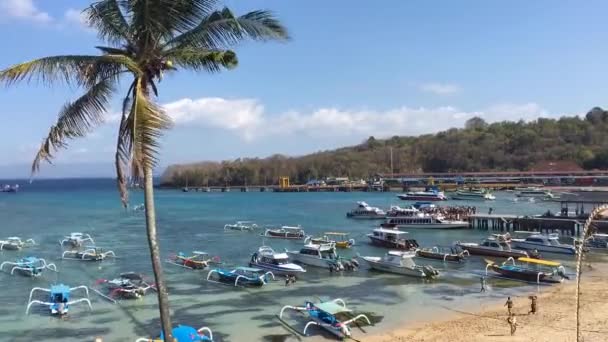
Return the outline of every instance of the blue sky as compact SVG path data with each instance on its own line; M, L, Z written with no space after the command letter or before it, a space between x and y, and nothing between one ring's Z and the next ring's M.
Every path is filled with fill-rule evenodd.
M267 156L274 153L294 155L358 143L369 136L416 135L462 126L465 120L477 114L489 121L526 119L582 114L595 105L605 106L608 85L605 81L603 61L608 52L606 25L604 19L608 4L603 1L391 1L373 2L333 1L229 0L222 2L239 13L261 8L273 10L289 29L293 38L289 43L246 43L236 48L240 62L238 69L220 74L170 74L162 81L160 101L175 120L175 128L163 138L162 164L193 161L230 159L242 156ZM79 12L91 1L79 0L0 0L0 28L3 33L3 52L0 56L0 68L45 55L80 53L96 53L97 37L80 21ZM0 120L3 129L0 147L0 177L28 176L27 166L63 103L78 96L80 89L52 88L22 84L11 88L0 88ZM58 165L98 164L109 165L112 161L119 104L117 100L104 125L88 138L71 143L69 150L59 152L57 160ZM43 167L41 175L92 175L91 167L51 167ZM111 173L112 167L105 167L101 174Z

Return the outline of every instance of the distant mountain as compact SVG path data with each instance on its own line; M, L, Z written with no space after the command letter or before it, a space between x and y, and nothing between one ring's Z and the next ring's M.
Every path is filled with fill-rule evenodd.
M359 145L320 152L298 157L276 155L266 158L247 158L221 162L206 162L169 166L162 176L162 184L176 186L199 186L208 185L277 184L279 177L288 176L292 183L304 183L309 180L333 176L349 176L353 178L365 178L380 173L391 173L391 154L394 173L419 172L448 172L498 170L528 170L541 161L565 161L585 169L608 169L608 112L596 106L584 117L563 117L557 120L542 118L532 122L501 122L489 124L480 118L473 118L467 121L465 128L459 129L454 128L443 132L412 137L395 136L388 139L378 139L371 137Z

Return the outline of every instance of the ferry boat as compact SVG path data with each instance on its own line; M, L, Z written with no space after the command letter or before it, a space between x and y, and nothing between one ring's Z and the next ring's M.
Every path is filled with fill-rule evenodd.
M382 210L376 207L370 207L366 202L361 201L357 202L357 207L346 214L347 218L360 219L383 219L386 217L386 213Z
M366 235L370 238L372 244L383 247L405 250L414 250L420 246L415 239L405 239L405 235L409 233L395 229L377 228L370 233Z
M573 245L563 244L559 242L559 238L556 234L544 235L536 233L523 238L511 238L511 244L516 248L527 250L536 250L540 252L544 252L565 254L576 255L576 249Z
M494 200L497 198L488 191L478 189L476 190L457 190L454 195L451 196L452 199L457 200Z
M433 278L439 275L439 272L430 266L420 266L415 264L413 260L416 254L400 251L390 251L381 257L364 256L360 258L365 261L369 266L371 268L375 270L420 278Z
M522 188L516 195L517 197L538 198L554 198L554 195L549 191L551 190L546 190L538 188Z
M278 228L271 228L267 229L262 236L267 237L273 238L292 239L304 239L306 236L304 230L299 226L282 226Z
M396 228L413 229L460 229L469 227L469 221L449 220L440 215L419 215L412 217L389 217L385 223L390 226L395 226Z
M302 267L293 263L289 262L289 256L285 253L276 253L271 247L263 246L258 249L258 251L252 255L249 265L248 266L271 271L275 274L282 275L294 275L307 272Z
M512 257L514 258L525 257L531 256L525 251L512 249L510 244L506 241L502 239L497 239L494 237L488 237L481 244L475 243L461 242L457 241L455 245L465 251L472 255L490 256L507 258Z
M290 251L286 250L286 253L292 261L307 265L334 270L342 270L344 268L336 252L335 246L332 244L306 244L298 251Z
M447 198L443 192L435 190L428 191L408 192L407 193L398 195L397 197L402 200L413 201L440 201L447 200Z

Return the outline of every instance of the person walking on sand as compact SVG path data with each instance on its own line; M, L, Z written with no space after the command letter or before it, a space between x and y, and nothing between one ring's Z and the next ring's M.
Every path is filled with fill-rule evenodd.
M482 277L480 277L481 286L480 293L486 292L486 279L483 275Z
M529 312L528 311L528 315L532 313L532 314L536 314L537 310L537 296L535 295L531 295L533 296L529 296L529 298L531 301L531 308Z
M507 306L509 316L511 316L512 315L513 301L512 302L511 297L508 297L507 302L506 300L505 306Z
M518 325L517 323L516 316L511 314L507 320L510 326L510 333L512 337L515 333Z

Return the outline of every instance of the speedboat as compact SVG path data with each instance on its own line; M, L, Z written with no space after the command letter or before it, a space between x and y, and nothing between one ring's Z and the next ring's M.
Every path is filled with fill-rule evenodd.
M608 234L607 234L595 233L597 234L592 234L590 237L585 240L584 247L594 251L607 251L608 253Z
M443 192L436 190L426 190L428 191L409 192L396 196L402 200L413 201L440 201L447 200L447 198Z
M413 260L414 253L399 251L390 251L382 257L365 256L361 257L371 268L380 271L415 277L422 278L433 278L439 275L439 272L431 266L420 266L415 264Z
M309 242L313 244L334 244L338 248L349 248L355 245L355 239L348 239L348 233L336 232L327 232L321 237L313 237L309 236L305 239L305 243Z
M560 283L565 279L569 279L565 272L565 268L560 263L552 261L534 259L532 258L521 257L517 259L520 263L520 265L516 265L514 258L510 258L506 261L499 265L490 260L486 260L486 274L489 269L501 275L502 277L529 282L540 283ZM510 260L512 264L508 264Z
M399 249L404 250L414 250L419 247L418 243L412 239L405 239L405 235L409 233L395 229L377 228L370 233L366 235L370 238L372 244L377 245L383 247Z
M357 207L346 214L347 218L360 219L383 219L386 217L386 213L382 210L376 207L370 207L366 202L361 201L357 202Z
M472 255L476 255L500 257L507 258L512 257L516 258L523 257L529 257L530 255L525 251L512 249L508 241L494 237L487 237L481 244L477 243L461 242L457 241L455 245L463 250L467 251Z
M288 239L304 239L306 236L304 230L299 226L282 226L278 228L271 228L267 229L263 235L265 237L275 238Z
M232 224L227 224L224 226L224 230L231 230L248 231L252 231L259 227L252 221L237 221L236 223Z
M287 254L292 261L307 265L324 268L332 270L343 270L344 266L336 252L335 245L331 244L322 244L318 245L314 244L306 244L298 251L286 251Z
M440 247L435 246L431 248L421 248L416 250L416 257L437 260L455 262L461 262L465 260L465 256L470 254L466 251L459 251L453 250L456 248Z
M535 187L531 187L529 188L524 188L519 191L516 195L518 197L539 198L554 198L554 195L549 191L551 190L544 190L540 188Z
M276 253L271 247L263 246L258 249L258 251L252 255L249 266L271 271L275 274L282 275L294 275L306 272L302 267L289 261L289 256L285 253Z
M406 217L391 217L387 219L386 224L393 225L398 228L411 229L456 229L469 228L469 222L458 220L447 220L441 215L416 215L418 216Z
M456 191L454 195L451 196L452 199L457 200L495 200L496 197L486 190L477 189L475 190L460 190Z
M533 234L523 238L511 238L511 243L513 247L528 250L536 250L540 252L544 252L576 255L576 249L573 245L563 244L559 242L559 237L555 234L548 235L537 234Z
M412 217L417 216L422 214L419 210L412 206L412 207L403 208L399 206L391 206L388 212L387 213L387 218L396 217Z

